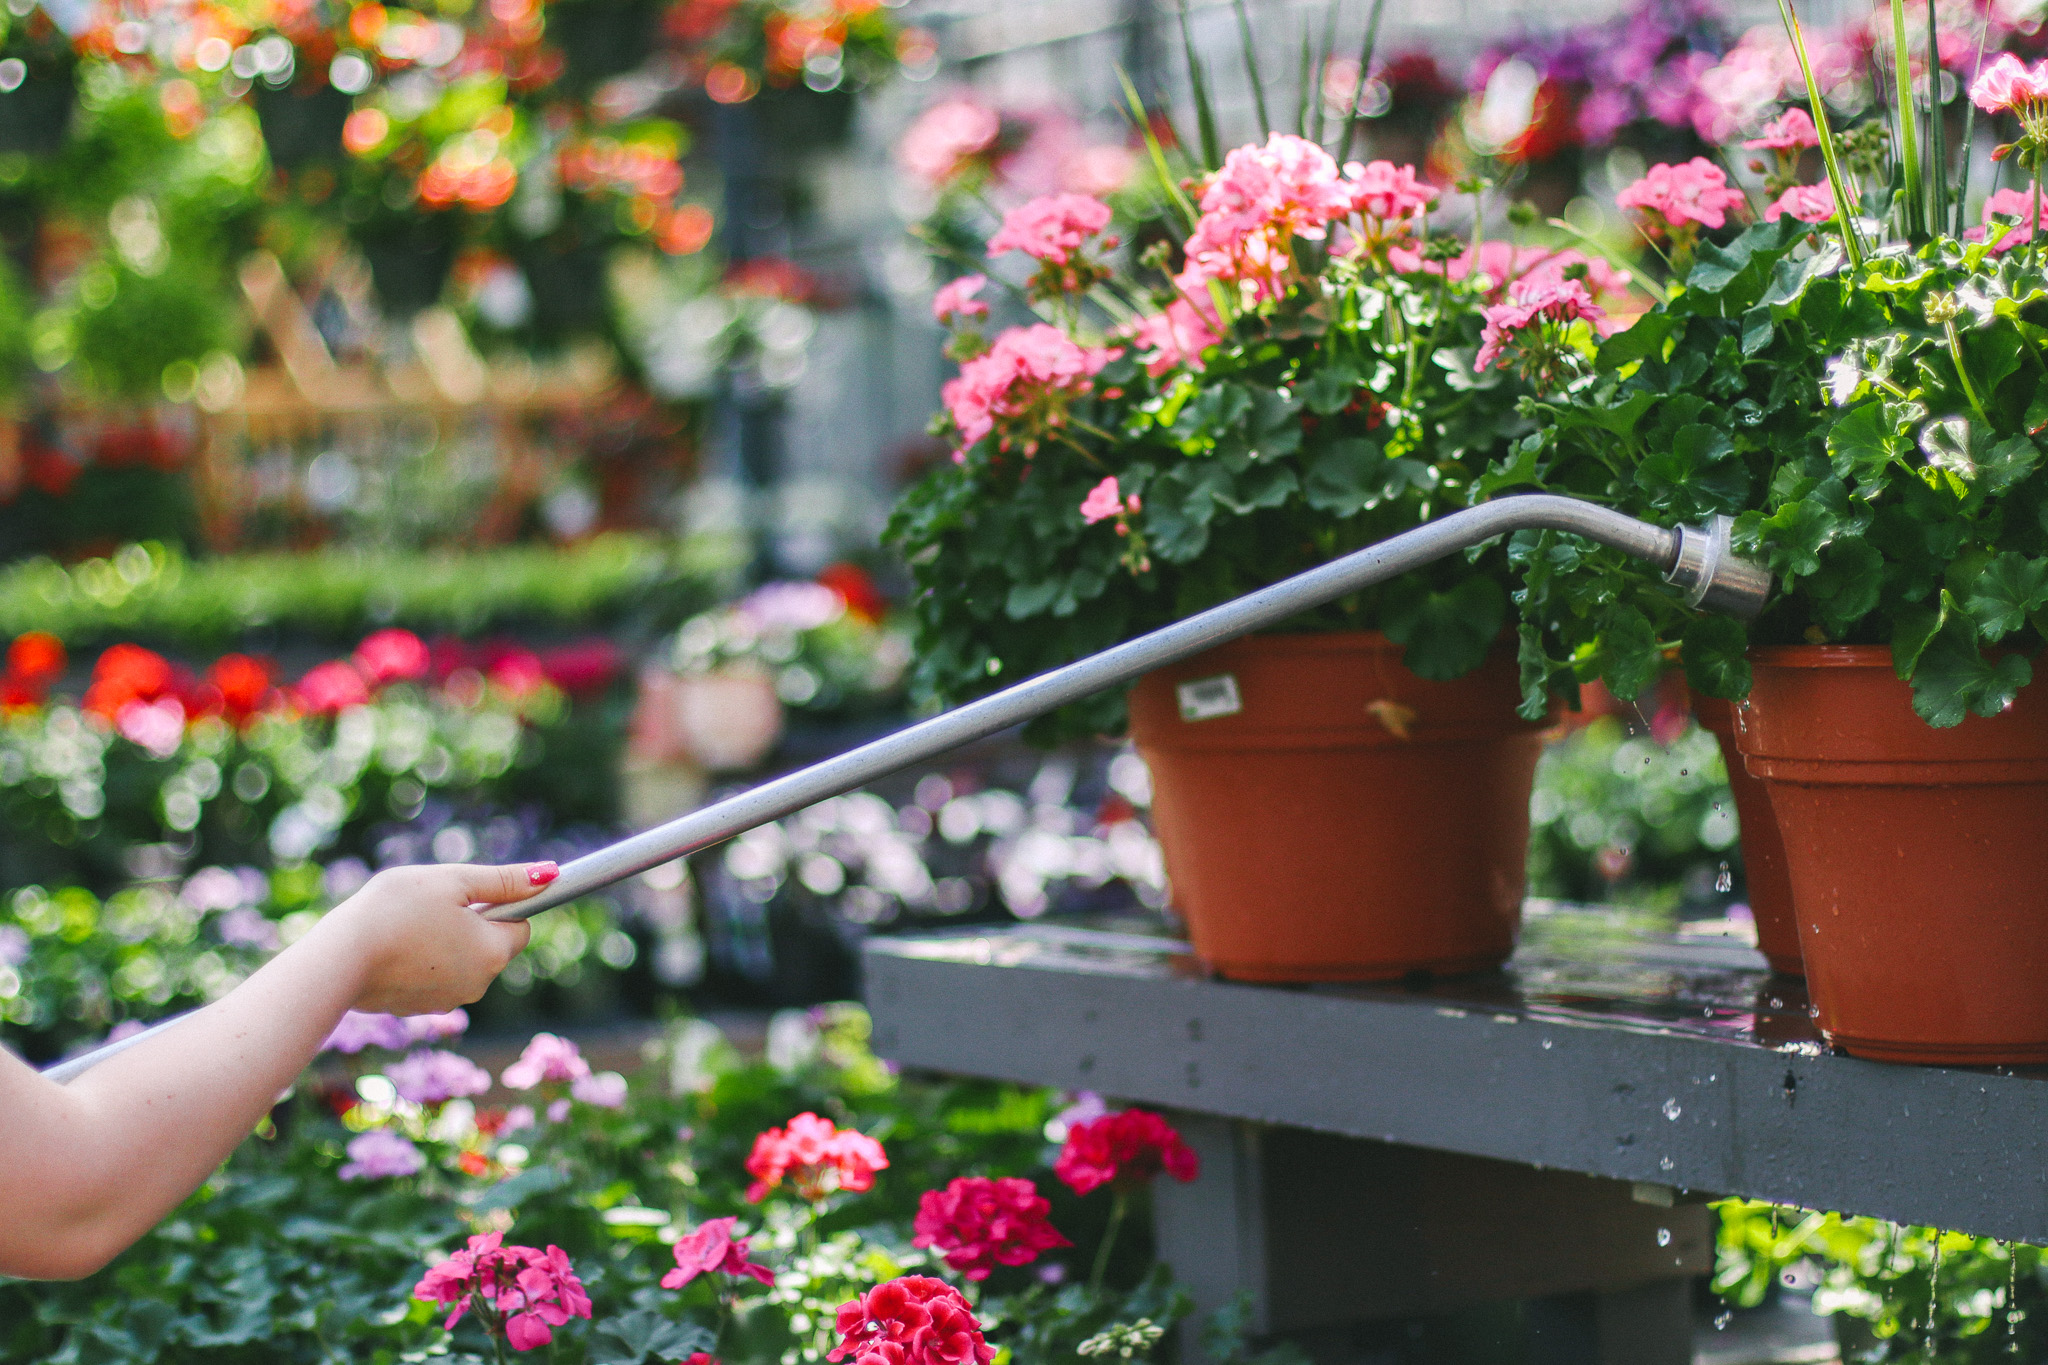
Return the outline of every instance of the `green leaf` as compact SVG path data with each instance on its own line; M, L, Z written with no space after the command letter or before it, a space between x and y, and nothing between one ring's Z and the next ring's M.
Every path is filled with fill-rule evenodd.
M1993 444L1983 453L1979 466L1983 487L1991 494L1998 495L2007 492L2033 471L2039 461L2039 450L2031 436L2017 435Z
M1995 642L2026 624L2027 616L2048 604L2048 559L2031 559L2014 552L2006 552L1991 560L1971 581L1962 602L1984 640Z
M1065 584L1064 577L1057 576L1035 580L1020 581L1012 585L1005 600L1004 613L1014 620L1021 620L1038 615L1048 610L1060 596Z
M1330 442L1324 449L1306 456L1301 488L1308 507L1342 517L1352 517L1376 500L1384 480L1386 460L1377 442L1366 438L1345 438Z
M1741 349L1744 357L1754 357L1769 346L1774 336L1774 327L1771 312L1767 307L1757 307L1749 311L1742 320Z
M1601 371L1612 371L1661 352L1664 343L1681 321L1660 305L1602 343L1596 353L1596 364Z
M1839 637L1878 606L1883 580L1883 555L1866 539L1852 538L1835 541L1820 557L1820 568L1804 580L1803 586L1811 599L1817 622L1831 635Z
M1446 591L1424 591L1401 603L1389 603L1381 627L1388 637L1404 647L1403 663L1421 677L1443 681L1466 674L1483 662L1505 623L1508 601L1505 591L1492 577L1473 577Z
M1623 701L1635 699L1663 671L1656 630L1648 618L1639 608L1617 603L1606 612L1601 627L1601 644L1604 654L1601 677L1615 696Z
M1362 380L1356 372L1346 365L1336 364L1320 370L1298 388L1298 393L1312 411L1323 416L1334 415L1347 406L1357 396Z
M2031 680L2031 669L2026 659L2018 654L2004 654L1989 660L1982 654L1976 635L1966 621L1952 618L1928 643L1912 673L1914 710L1936 729L1958 725L1971 713L1985 717L1995 716L2009 706L2019 690Z
M1912 603L1903 605L1892 612L1894 624L1891 645L1895 671L1902 680L1910 679L1924 650L1945 624L1951 599L1945 590L1934 604Z
M710 1352L716 1348L716 1335L707 1328L695 1324L670 1321L651 1308L639 1308L627 1313L609 1318L592 1333L591 1365L642 1365L649 1353L664 1361L681 1361L698 1352Z
M1846 480L1852 479L1859 483L1875 482L1879 480L1902 445L1881 401L1869 401L1855 408L1834 423L1827 434L1827 447L1835 473Z
M1696 618L1687 626L1681 641L1680 654L1689 686L1707 695L1728 700L1739 700L1749 694L1752 678L1747 656L1747 632L1740 622L1725 616L1704 615Z
M481 1192L469 1206L475 1212L486 1212L517 1207L523 1201L567 1187L573 1181L570 1172L563 1166L541 1165L532 1167Z

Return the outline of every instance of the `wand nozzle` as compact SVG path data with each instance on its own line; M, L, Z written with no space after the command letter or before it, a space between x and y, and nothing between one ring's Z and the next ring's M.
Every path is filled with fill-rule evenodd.
M1307 611L1497 537L1520 530L1548 530L1579 535L1653 564L1698 609L1749 619L1758 614L1768 597L1772 580L1766 570L1737 556L1730 547L1731 518L1717 515L1701 528L1663 529L1600 506L1555 494L1510 496L1457 512L1067 665L1032 678L572 860L549 887L533 897L486 911L493 921L523 920L679 857L683 857L914 764L928 760L1255 631L1281 625ZM43 1074L65 1082L108 1057L179 1021L175 1019L51 1067Z

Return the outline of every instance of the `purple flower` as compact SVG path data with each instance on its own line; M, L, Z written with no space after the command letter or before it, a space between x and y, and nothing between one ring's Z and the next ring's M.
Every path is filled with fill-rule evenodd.
M590 1075L590 1068L573 1042L543 1031L533 1037L518 1060L503 1072L501 1079L509 1089L526 1090L546 1082L574 1082Z
M425 1164L423 1155L407 1138L388 1129L374 1129L353 1139L346 1148L350 1161L341 1168L338 1176L345 1181L402 1177L417 1173Z
M384 1069L401 1099L424 1106L443 1103L449 1100L485 1093L491 1086L490 1074L467 1058L452 1052L421 1049L413 1052L399 1062Z
M409 1043L415 1044L438 1041L462 1035L469 1027L469 1019L464 1009L458 1008L445 1013L408 1016L403 1019Z
M512 1133L537 1126L535 1111L529 1105L515 1105L509 1109L504 1123L500 1130L500 1135L508 1135Z
M625 1105L628 1089L626 1080L620 1073L609 1071L580 1078L571 1084L571 1094L575 1100L598 1107L620 1110Z
M844 610L843 600L832 589L816 583L780 581L763 585L738 603L736 610L759 630L797 632L818 628L836 619Z
M229 945L267 951L275 950L281 945L277 927L259 911L249 907L243 906L227 910L216 922L216 930L223 942Z
M549 1122L558 1124L564 1122L569 1116L571 1112L571 1102L567 1099L557 1099L548 1105L547 1116Z
M345 1013L320 1049L354 1055L372 1046L394 1051L402 1050L410 1043L405 1023L395 1015L352 1011Z
M31 946L29 937L24 930L12 925L0 925L0 965L8 966L17 965L27 960Z

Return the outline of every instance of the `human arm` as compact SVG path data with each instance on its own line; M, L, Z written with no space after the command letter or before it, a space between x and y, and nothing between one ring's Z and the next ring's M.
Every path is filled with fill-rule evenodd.
M527 924L488 922L472 906L520 901L554 879L552 863L501 867L439 866L397 868L383 871L230 993L164 1033L141 1042L61 1086L0 1048L0 1274L32 1278L78 1278L97 1270L173 1210L247 1135L309 1062L347 1009L409 1014L440 1012L475 1001L528 940Z

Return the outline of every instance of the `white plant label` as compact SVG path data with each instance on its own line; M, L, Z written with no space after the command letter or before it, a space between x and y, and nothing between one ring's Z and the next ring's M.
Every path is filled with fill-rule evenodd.
M1197 722L1238 714L1243 709L1240 693L1234 675L1225 674L1178 684L1177 697L1181 719L1185 722Z

